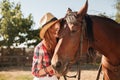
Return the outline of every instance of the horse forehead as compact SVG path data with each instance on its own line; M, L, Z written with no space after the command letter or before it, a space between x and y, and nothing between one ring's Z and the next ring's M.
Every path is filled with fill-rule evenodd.
M58 37L61 38L67 34L70 30L67 24L66 23L66 27L65 25L60 27L63 27L61 28L60 29L58 33Z

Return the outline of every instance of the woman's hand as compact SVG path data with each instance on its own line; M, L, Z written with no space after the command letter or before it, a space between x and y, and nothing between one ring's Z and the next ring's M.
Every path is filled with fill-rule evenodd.
M51 75L55 75L56 73L56 72L52 66L51 65L47 67L40 70L39 72L40 76L43 75L47 74Z
M46 69L50 75L52 75L56 74L56 72L52 66L51 64L50 66L46 67Z
M46 68L49 74L52 75L56 75L57 77L61 77L60 76L55 70L52 66L51 64L50 66L49 66Z

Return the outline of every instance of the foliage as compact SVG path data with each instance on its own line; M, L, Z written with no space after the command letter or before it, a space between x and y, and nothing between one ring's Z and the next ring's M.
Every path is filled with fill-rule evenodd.
M28 31L28 35L26 36L27 38L28 43L27 46L29 46L33 45L34 46L38 44L41 40L39 37L39 31L41 30L37 29L35 30ZM30 41L33 40L35 42L29 43L29 41Z
M105 17L109 18L110 17L105 14L107 13L99 13L98 16Z
M37 38L38 34L37 35L38 30L32 30L31 27L34 24L32 14L30 14L26 17L24 17L21 10L20 11L21 7L21 4L19 3L15 4L14 2L9 2L9 0L2 0L4 1L0 2L0 45L3 46L17 46L23 43L26 43L26 45L29 45L28 41L30 40L34 40L38 41L39 39ZM36 43L35 41L34 43Z
M116 21L120 23L120 0L117 0L116 5L117 12L116 15Z

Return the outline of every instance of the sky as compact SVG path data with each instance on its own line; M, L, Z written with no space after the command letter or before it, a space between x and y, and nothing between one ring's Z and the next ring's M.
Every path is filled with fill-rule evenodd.
M8 0L11 2L20 3L21 5L21 10L24 16L25 17L26 17L30 14L32 14L34 22L35 22L35 25L33 27L34 29L38 29L39 27L39 23L40 19L46 12L50 12L55 16L58 18L64 17L65 14L68 8L70 8L74 11L76 11L80 10L80 9L84 4L86 0ZM117 0L88 0L88 12L86 13L90 14L94 14L92 15L96 14L94 15L101 13L106 13L107 16L111 16L115 15L116 11L115 5L116 1ZM1 1L3 0L0 0Z

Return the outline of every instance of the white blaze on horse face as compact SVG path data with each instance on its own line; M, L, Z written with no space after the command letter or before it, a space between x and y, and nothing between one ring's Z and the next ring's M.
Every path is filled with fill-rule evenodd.
M62 41L62 40L61 38L58 42L58 44L56 46L53 57L52 56L51 64L56 66L56 62L57 63L59 58L58 57L59 53L58 55L58 51Z
M56 66L56 64L58 60L58 55L54 54L52 59L51 62L52 65Z
M68 26L71 32L73 29L74 25L69 23Z

